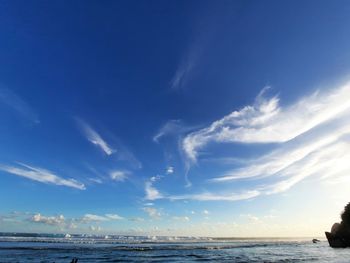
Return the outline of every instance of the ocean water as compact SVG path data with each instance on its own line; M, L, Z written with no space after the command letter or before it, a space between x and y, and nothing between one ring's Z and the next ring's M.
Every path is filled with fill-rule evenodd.
M327 241L323 239L317 244L312 243L310 239L215 239L211 238L171 237L117 236L110 236L64 235L0 233L0 262L57 262L71 262L72 258L78 258L78 262L197 262L201 261L212 262L325 262L350 262L350 249L333 249L329 247Z

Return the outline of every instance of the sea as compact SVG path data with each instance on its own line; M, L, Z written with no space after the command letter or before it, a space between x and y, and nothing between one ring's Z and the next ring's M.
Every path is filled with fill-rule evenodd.
M0 233L0 262L31 262L70 263L74 258L81 262L210 262L328 262L350 262L350 248L340 249L330 248L326 240L322 239L316 244L309 238L225 238L146 236L136 236L114 235L105 236L93 235L46 234Z

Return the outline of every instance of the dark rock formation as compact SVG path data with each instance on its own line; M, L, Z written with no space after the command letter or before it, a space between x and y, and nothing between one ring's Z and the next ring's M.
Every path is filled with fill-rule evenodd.
M342 220L340 224L338 223L333 224L332 229L331 227L331 232L326 232L326 236L331 247L350 247L350 203L348 203L345 207L343 213L342 211L341 218Z

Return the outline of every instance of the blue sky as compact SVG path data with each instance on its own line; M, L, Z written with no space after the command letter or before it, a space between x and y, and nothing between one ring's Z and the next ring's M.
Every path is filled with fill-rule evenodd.
M349 160L350 68L350 4L345 1L174 1L0 1L0 197L0 231L8 231L156 235L245 236L307 236L322 235L339 216L340 211L350 198L346 185L350 182L347 164Z

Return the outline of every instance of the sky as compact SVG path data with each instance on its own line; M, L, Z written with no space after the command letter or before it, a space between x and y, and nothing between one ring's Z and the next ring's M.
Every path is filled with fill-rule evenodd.
M0 232L74 233L140 235L258 237L321 236L337 221L343 208L350 200L350 121L350 3L346 1L225 1L154 1L0 1Z

